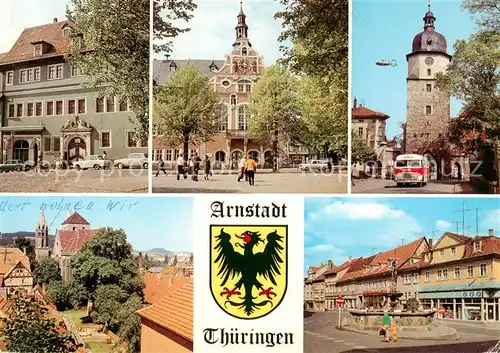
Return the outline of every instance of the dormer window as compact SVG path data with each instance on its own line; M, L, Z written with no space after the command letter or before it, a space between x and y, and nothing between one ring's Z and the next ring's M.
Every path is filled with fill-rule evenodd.
M71 39L71 45L73 48L80 49L83 47L83 37L79 35L80 36L76 36Z
M34 46L34 55L37 56L41 56L43 54L42 49L42 44L38 44Z
M248 55L248 51L246 47L243 47L242 50L242 55L244 56Z
M477 252L481 251L481 243L482 242L478 241L474 243L474 251Z
M169 67L170 68L170 72L174 72L176 71L177 65L173 62L172 61Z
M68 27L64 27L62 30L62 36L65 37L69 37L71 33L71 29Z

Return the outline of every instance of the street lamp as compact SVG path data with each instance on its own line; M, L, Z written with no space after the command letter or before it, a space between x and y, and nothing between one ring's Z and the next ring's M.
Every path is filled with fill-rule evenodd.
M395 59L389 60L382 59L376 62L377 67L378 66L390 66L394 67L398 66L397 61Z

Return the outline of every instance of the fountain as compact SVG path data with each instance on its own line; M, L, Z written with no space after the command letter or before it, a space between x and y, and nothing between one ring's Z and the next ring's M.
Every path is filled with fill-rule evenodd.
M378 332L382 322L382 317L386 311L391 317L393 324L396 324L399 334L403 331L416 331L427 332L432 331L438 326L435 322L436 310L424 310L420 304L419 300L415 298L408 299L404 309L400 299L404 293L397 291L397 263L395 259L388 259L388 265L391 270L391 274L388 289L377 294L380 298L384 297L382 301L376 301L375 305L368 305L366 301L364 309L356 310L349 310L350 316L344 320L344 328L349 330L358 331L373 331ZM373 304L373 301L368 303Z

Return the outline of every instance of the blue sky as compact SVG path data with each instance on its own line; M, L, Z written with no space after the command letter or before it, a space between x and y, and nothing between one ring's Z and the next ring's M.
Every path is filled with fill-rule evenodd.
M174 50L170 59L192 59L223 60L225 54L230 52L235 38L235 27L237 23L237 16L239 12L240 4L238 0L194 0L198 7L194 13L194 17L187 25L191 30L178 36L174 41ZM281 22L273 18L276 12L281 11L282 7L278 1L272 0L243 0L243 6L249 31L249 38L252 45L264 58L264 62L266 66L273 64L281 55L279 51L279 44L277 40L281 32ZM164 54L155 54L155 59L165 59ZM186 22L179 22L180 27L186 27Z
M392 0L353 0L352 11L352 96L357 98L359 103L363 103L368 108L386 113L391 117L387 123L387 137L391 138L395 135L401 133L400 124L406 120L406 83L407 69L406 54L411 53L411 47L414 36L423 30L423 18L427 10L428 0ZM430 6L436 18L435 26L437 31L445 36L448 46L448 53L453 55L453 46L457 39L467 39L475 30L476 26L475 21L468 12L460 8L460 0L433 1ZM383 59L397 61L397 66L375 66L376 62ZM457 116L461 106L460 102L452 99L451 112L452 116Z
M193 203L190 197L68 197L37 197L14 196L10 197L0 197L0 213L2 232L34 231L42 209L45 210L46 221L49 225L49 234L54 234L66 217L68 206L72 211L76 209L90 224L90 228L98 228L106 226L124 229L130 242L136 250L144 251L153 248L164 248L171 251L193 251L192 238L192 215Z
M310 266L316 266L331 259L337 266L351 257L367 256L390 249L401 244L402 240L406 244L422 236L431 237L436 241L444 231L456 232L456 221L462 221L461 202L465 201L465 209L479 209L479 235L488 235L488 229L494 229L497 237L500 233L500 198L402 198L398 197L388 198L375 198L371 197L357 198L342 198L305 198L305 271ZM465 216L465 235L476 236L476 218L475 211L466 211ZM458 232L462 234L462 227L460 223Z

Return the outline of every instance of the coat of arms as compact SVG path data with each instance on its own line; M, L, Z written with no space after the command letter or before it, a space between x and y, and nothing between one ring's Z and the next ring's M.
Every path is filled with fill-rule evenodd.
M229 226L211 225L210 230L211 244L210 283L212 295L220 308L228 314L239 319L256 319L265 316L277 308L284 298L287 287L287 243L288 239L287 226Z

